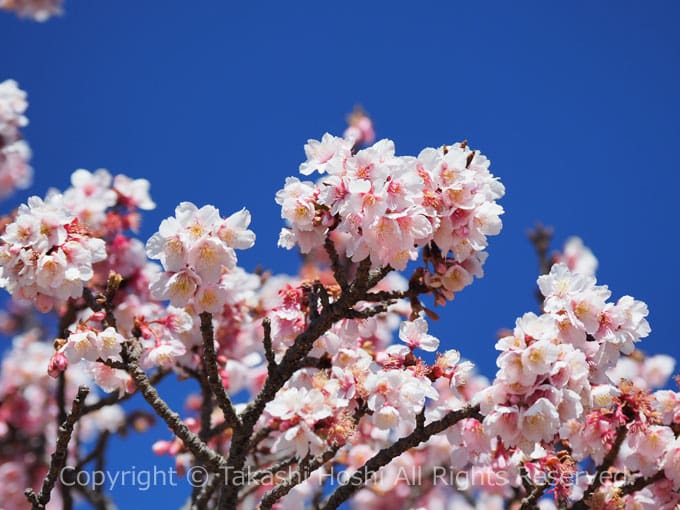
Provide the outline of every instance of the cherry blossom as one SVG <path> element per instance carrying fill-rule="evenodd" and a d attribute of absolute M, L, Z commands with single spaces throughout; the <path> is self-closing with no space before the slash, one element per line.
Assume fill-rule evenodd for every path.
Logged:
<path fill-rule="evenodd" d="M 504 188 L 488 171 L 489 161 L 479 153 L 471 150 L 463 143 L 440 149 L 425 149 L 417 158 L 396 156 L 393 141 L 382 140 L 353 154 L 350 141 L 325 133 L 321 141 L 310 140 L 306 147 L 307 160 L 299 167 L 303 176 L 318 171 L 322 176 L 317 184 L 290 177 L 276 198 L 290 227 L 283 229 L 279 241 L 280 246 L 290 248 L 297 244 L 305 254 L 322 245 L 325 235 L 331 231 L 337 250 L 356 263 L 369 256 L 373 266 L 389 266 L 402 271 L 409 261 L 418 259 L 420 247 L 431 246 L 430 254 L 436 254 L 434 274 L 440 275 L 447 288 L 448 299 L 472 281 L 472 275 L 481 276 L 482 251 L 487 247 L 487 236 L 499 234 L 501 226 L 499 216 L 504 210 L 494 202 L 504 194 Z"/>
<path fill-rule="evenodd" d="M 33 301 L 39 310 L 47 312 L 56 304 L 64 303 L 68 298 L 77 298 L 82 294 L 84 285 L 94 276 L 93 264 L 106 258 L 105 242 L 90 235 L 65 206 L 63 196 L 53 192 L 43 200 L 38 197 L 29 198 L 28 203 L 20 206 L 15 221 L 8 225 L 1 239 L 5 242 L 0 248 L 0 285 L 11 293 L 15 299 Z"/>
<path fill-rule="evenodd" d="M 22 138 L 20 130 L 28 124 L 28 120 L 24 114 L 28 106 L 26 92 L 20 89 L 14 80 L 6 80 L 0 83 L 0 199 L 8 196 L 16 189 L 25 189 L 31 185 L 33 172 L 29 162 L 31 158 L 31 151 L 28 145 Z"/>
<path fill-rule="evenodd" d="M 175 209 L 175 216 L 162 221 L 158 232 L 149 239 L 146 246 L 147 254 L 150 258 L 160 260 L 165 271 L 158 274 L 152 282 L 150 287 L 152 295 L 158 300 L 169 300 L 173 306 L 182 307 L 188 305 L 191 300 L 199 311 L 217 312 L 226 302 L 228 293 L 222 281 L 223 276 L 235 268 L 237 260 L 234 249 L 245 249 L 254 245 L 255 235 L 247 229 L 250 222 L 250 214 L 243 210 L 225 219 L 221 218 L 217 209 L 212 206 L 205 206 L 200 209 L 190 202 L 184 202 Z"/>
<path fill-rule="evenodd" d="M 43 22 L 47 20 L 51 17 L 62 13 L 62 5 L 65 0 L 0 0 L 0 8 L 15 11 L 21 17 L 32 18 L 34 21 Z"/>

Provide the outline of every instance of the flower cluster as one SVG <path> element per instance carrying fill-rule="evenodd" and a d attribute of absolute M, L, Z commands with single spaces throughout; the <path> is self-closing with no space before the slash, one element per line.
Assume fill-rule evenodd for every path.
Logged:
<path fill-rule="evenodd" d="M 157 233 L 148 240 L 146 247 L 147 255 L 152 259 L 160 260 L 164 271 L 158 274 L 150 287 L 153 297 L 160 300 L 169 300 L 173 306 L 183 307 L 192 302 L 196 311 L 219 312 L 229 298 L 229 285 L 224 279 L 225 274 L 235 268 L 237 260 L 234 249 L 248 249 L 254 244 L 255 234 L 247 228 L 250 223 L 250 213 L 244 209 L 224 219 L 220 217 L 219 210 L 209 205 L 199 208 L 188 202 L 183 202 L 176 208 L 174 217 L 168 218 L 162 222 Z"/>
<path fill-rule="evenodd" d="M 490 435 L 499 435 L 507 446 L 518 446 L 528 453 L 532 452 L 538 443 L 551 441 L 563 423 L 579 418 L 593 405 L 593 399 L 610 389 L 605 371 L 616 363 L 621 353 L 631 354 L 634 342 L 649 334 L 646 305 L 626 295 L 615 304 L 607 302 L 610 293 L 606 286 L 596 286 L 594 277 L 570 272 L 564 264 L 555 264 L 548 275 L 540 276 L 538 283 L 544 298 L 544 313 L 540 317 L 530 312 L 518 319 L 513 334 L 503 338 L 496 345 L 501 352 L 497 362 L 500 369 L 492 386 L 485 390 L 480 398 L 485 428 Z M 602 388 L 593 389 L 593 384 L 603 384 Z"/>
<path fill-rule="evenodd" d="M 105 169 L 99 169 L 93 172 L 83 169 L 78 169 L 71 175 L 71 186 L 63 192 L 63 200 L 65 207 L 77 217 L 80 223 L 86 226 L 91 232 L 95 232 L 101 237 L 109 237 L 128 229 L 137 230 L 138 224 L 137 210 L 151 210 L 155 208 L 155 204 L 149 196 L 149 182 L 145 179 L 133 179 L 121 174 L 113 176 Z"/>
<path fill-rule="evenodd" d="M 279 245 L 288 248 L 298 245 L 304 254 L 323 246 L 327 235 L 333 240 L 337 252 L 357 263 L 368 257 L 374 267 L 387 266 L 403 271 L 409 261 L 418 259 L 418 247 L 428 246 L 438 254 L 430 283 L 434 286 L 443 287 L 448 298 L 472 281 L 472 275 L 480 275 L 488 236 L 497 234 L 502 226 L 499 216 L 504 211 L 495 201 L 504 195 L 504 188 L 489 171 L 489 160 L 463 143 L 437 149 L 425 149 L 417 157 L 397 157 L 392 140 L 383 140 L 353 154 L 353 141 L 325 134 L 321 141 L 310 140 L 304 148 L 308 159 L 300 165 L 300 174 L 307 175 L 317 172 L 323 176 L 316 184 L 293 177 L 288 177 L 284 188 L 277 193 L 276 200 L 282 207 L 282 216 L 291 225 L 281 231 Z"/>
<path fill-rule="evenodd" d="M 113 359 L 120 360 L 120 353 L 124 338 L 112 327 L 108 327 L 101 332 L 91 327 L 80 324 L 68 337 L 61 348 L 59 352 L 63 353 L 70 365 L 83 360 L 96 361 L 100 359 L 105 360 Z"/>
<path fill-rule="evenodd" d="M 0 83 L 0 199 L 10 195 L 16 188 L 25 189 L 32 183 L 32 169 L 29 164 L 31 153 L 29 146 L 22 138 L 20 129 L 28 124 L 28 120 L 24 114 L 27 108 L 26 93 L 20 89 L 14 80 L 7 80 Z"/>
<path fill-rule="evenodd" d="M 46 312 L 70 298 L 80 297 L 84 286 L 94 275 L 93 264 L 106 258 L 105 241 L 91 236 L 89 232 L 65 206 L 63 196 L 57 193 L 49 193 L 45 200 L 35 196 L 29 198 L 28 203 L 20 206 L 14 222 L 8 225 L 0 238 L 4 242 L 0 247 L 0 287 L 5 288 L 16 299 L 33 301 L 38 310 Z"/>
<path fill-rule="evenodd" d="M 51 17 L 62 13 L 62 6 L 65 0 L 0 0 L 0 9 L 3 9 L 15 11 L 18 16 L 29 18 L 39 22 L 43 22 L 47 20 Z"/>

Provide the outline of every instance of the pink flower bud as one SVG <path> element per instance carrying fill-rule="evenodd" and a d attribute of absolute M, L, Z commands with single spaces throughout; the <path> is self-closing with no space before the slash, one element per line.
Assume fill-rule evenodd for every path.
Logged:
<path fill-rule="evenodd" d="M 68 361 L 64 354 L 60 352 L 56 352 L 50 359 L 48 367 L 48 373 L 51 377 L 56 378 L 62 372 L 66 369 L 68 365 Z"/>

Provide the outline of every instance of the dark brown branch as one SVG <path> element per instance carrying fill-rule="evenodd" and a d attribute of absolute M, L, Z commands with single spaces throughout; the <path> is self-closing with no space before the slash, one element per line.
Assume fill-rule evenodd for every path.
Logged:
<path fill-rule="evenodd" d="M 33 510 L 43 510 L 51 498 L 51 494 L 60 472 L 64 467 L 68 454 L 68 447 L 73 431 L 75 424 L 80 417 L 83 403 L 89 392 L 89 387 L 80 385 L 71 410 L 64 422 L 59 426 L 55 451 L 52 455 L 47 475 L 43 481 L 40 493 L 36 495 L 35 491 L 31 488 L 26 489 L 25 494 L 28 500 L 31 504 Z"/>
<path fill-rule="evenodd" d="M 107 445 L 108 440 L 110 436 L 110 432 L 105 429 L 100 435 L 95 446 L 92 451 L 81 460 L 78 463 L 75 467 L 76 472 L 82 469 L 85 465 L 93 460 L 97 459 L 102 456 Z M 85 413 L 81 412 L 81 416 Z"/>
<path fill-rule="evenodd" d="M 113 302 L 116 294 L 121 284 L 123 279 L 121 275 L 111 270 L 107 282 L 107 286 L 104 295 L 104 300 L 103 307 L 106 313 L 106 316 L 104 322 L 106 326 L 116 328 L 116 321 L 114 313 L 114 306 Z"/>
<path fill-rule="evenodd" d="M 266 426 L 259 429 L 253 434 L 248 447 L 248 450 L 252 452 L 256 450 L 259 444 L 270 435 L 273 430 L 271 427 Z"/>
<path fill-rule="evenodd" d="M 255 483 L 264 478 L 271 477 L 282 470 L 287 468 L 292 465 L 298 462 L 298 457 L 289 457 L 278 462 L 266 468 L 261 469 L 255 472 L 250 478 L 249 483 L 251 484 Z"/>
<path fill-rule="evenodd" d="M 627 434 L 627 429 L 625 425 L 620 425 L 617 429 L 616 436 L 612 445 L 602 462 L 598 467 L 591 483 L 584 492 L 583 498 L 572 506 L 572 510 L 585 510 L 593 494 L 599 489 L 603 482 L 604 475 L 614 463 Z"/>
<path fill-rule="evenodd" d="M 240 421 L 234 409 L 230 398 L 225 389 L 218 372 L 217 365 L 217 358 L 214 346 L 214 334 L 212 322 L 212 315 L 208 312 L 203 312 L 200 314 L 201 324 L 201 332 L 203 337 L 204 357 L 203 362 L 205 366 L 209 386 L 216 398 L 217 402 L 225 417 L 225 421 L 235 427 L 240 425 Z"/>
<path fill-rule="evenodd" d="M 543 483 L 534 486 L 532 490 L 525 498 L 521 500 L 520 510 L 531 510 L 535 508 L 538 501 L 545 491 L 550 485 L 547 483 Z"/>
<path fill-rule="evenodd" d="M 534 229 L 530 230 L 528 234 L 528 237 L 534 247 L 535 252 L 537 256 L 539 265 L 539 275 L 548 274 L 550 271 L 552 263 L 548 254 L 553 235 L 553 229 L 549 227 L 545 227 L 541 223 L 537 223 Z"/>
<path fill-rule="evenodd" d="M 333 271 L 335 279 L 343 291 L 348 287 L 347 277 L 346 276 L 345 271 L 341 266 L 339 256 L 335 248 L 334 242 L 331 240 L 330 236 L 327 236 L 324 243 L 324 247 L 328 255 L 331 262 L 331 267 Z"/>
<path fill-rule="evenodd" d="M 203 510 L 207 508 L 207 506 L 216 490 L 219 487 L 224 483 L 224 471 L 219 471 L 204 485 L 198 493 L 192 506 L 191 505 L 191 510 Z"/>
<path fill-rule="evenodd" d="M 116 506 L 105 494 L 93 490 L 88 487 L 78 484 L 76 480 L 75 488 L 95 510 L 117 510 Z"/>
<path fill-rule="evenodd" d="M 265 317 L 262 322 L 264 333 L 263 343 L 265 352 L 265 356 L 268 363 L 268 371 L 270 373 L 278 367 L 275 360 L 275 356 L 272 345 L 271 330 L 271 321 L 269 317 Z"/>
<path fill-rule="evenodd" d="M 302 466 L 285 481 L 281 483 L 266 493 L 263 497 L 260 503 L 260 510 L 270 510 L 276 502 L 290 492 L 291 489 L 310 477 L 313 472 L 320 468 L 334 457 L 340 447 L 334 446 L 315 457 Z"/>
<path fill-rule="evenodd" d="M 553 235 L 553 229 L 549 227 L 544 227 L 541 223 L 537 223 L 534 229 L 528 231 L 528 237 L 532 244 L 538 260 L 538 267 L 540 275 L 548 274 L 551 270 L 552 262 L 548 254 Z M 539 288 L 535 288 L 535 296 L 538 303 L 541 308 L 543 307 L 544 297 Z"/>
<path fill-rule="evenodd" d="M 322 506 L 323 510 L 335 510 L 345 501 L 365 485 L 378 470 L 406 451 L 419 445 L 434 435 L 443 431 L 460 421 L 467 418 L 483 419 L 479 412 L 479 406 L 472 406 L 455 411 L 451 411 L 440 419 L 424 426 L 419 426 L 410 434 L 397 440 L 394 444 L 381 450 L 369 460 L 351 476 L 347 482 L 336 489 L 327 499 Z"/>
<path fill-rule="evenodd" d="M 158 416 L 163 419 L 176 436 L 183 441 L 184 445 L 188 448 L 195 457 L 203 462 L 211 469 L 216 471 L 227 465 L 224 457 L 212 449 L 187 427 L 178 414 L 169 407 L 152 384 L 144 371 L 138 364 L 136 357 L 128 353 L 124 347 L 124 356 L 129 356 L 128 370 L 137 388 L 144 398 L 155 411 Z"/>
<path fill-rule="evenodd" d="M 621 488 L 621 495 L 628 495 L 641 490 L 650 485 L 665 478 L 664 470 L 660 470 L 650 477 L 641 477 L 637 479 L 633 482 L 629 484 L 625 485 Z"/>

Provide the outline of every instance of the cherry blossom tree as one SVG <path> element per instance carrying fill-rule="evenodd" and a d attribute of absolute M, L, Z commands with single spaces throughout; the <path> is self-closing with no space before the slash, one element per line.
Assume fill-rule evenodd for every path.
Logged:
<path fill-rule="evenodd" d="M 0 372 L 0 499 L 3 508 L 72 508 L 78 500 L 98 509 L 114 508 L 115 492 L 83 482 L 82 473 L 105 471 L 105 450 L 112 435 L 144 431 L 154 419 L 164 421 L 169 432 L 151 448 L 154 455 L 173 457 L 177 471 L 194 487 L 183 508 L 335 509 L 347 501 L 356 508 L 671 509 L 680 506 L 680 393 L 666 388 L 676 363 L 669 355 L 645 356 L 637 344 L 650 334 L 646 305 L 630 296 L 616 297 L 596 280 L 597 259 L 579 238 L 570 239 L 560 252 L 550 253 L 551 231 L 539 226 L 530 235 L 539 260 L 537 304 L 496 340 L 498 373 L 489 381 L 455 350 L 438 351 L 441 341 L 429 333 L 429 323 L 483 272 L 490 238 L 500 233 L 504 186 L 490 171 L 490 160 L 465 142 L 424 149 L 414 156 L 398 156 L 392 140 L 377 140 L 369 116 L 356 109 L 343 136 L 325 135 L 308 141 L 298 175 L 288 177 L 275 197 L 284 221 L 278 245 L 303 254 L 299 273 L 293 277 L 239 267 L 238 251 L 251 248 L 256 241 L 247 209 L 224 214 L 215 206 L 182 202 L 146 242 L 135 237 L 144 211 L 154 209 L 148 180 L 78 168 L 64 189 L 33 197 L 3 218 L 0 239 L 0 284 L 13 298 L 0 323 L 4 333 L 14 336 Z M 30 151 L 19 130 L 26 124 L 26 95 L 13 80 L 0 83 L 0 186 L 3 196 L 30 183 Z M 187 392 L 188 414 L 172 409 L 155 386 L 166 376 L 197 382 L 200 393 Z M 4 2 L 0 5 L 40 19 L 58 10 L 57 2 Z M 144 409 L 126 412 L 121 404 L 137 393 L 147 402 Z"/>

